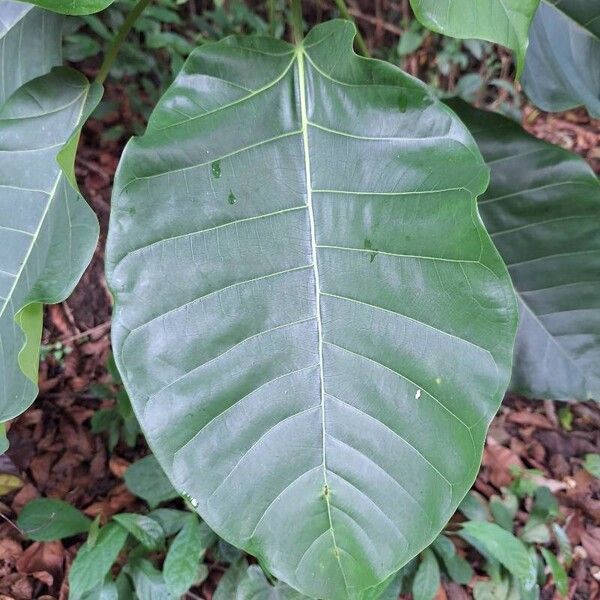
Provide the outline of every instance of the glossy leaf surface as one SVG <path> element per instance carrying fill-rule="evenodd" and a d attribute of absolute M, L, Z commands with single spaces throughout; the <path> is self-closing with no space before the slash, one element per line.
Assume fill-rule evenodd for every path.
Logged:
<path fill-rule="evenodd" d="M 470 128 L 491 170 L 491 184 L 478 203 L 481 215 L 497 247 L 507 264 L 519 297 L 521 317 L 517 339 L 511 390 L 534 397 L 567 400 L 600 399 L 600 227 L 600 183 L 588 164 L 581 158 L 561 148 L 536 139 L 511 120 L 499 115 L 475 109 L 460 101 L 452 101 L 451 105 Z"/>
<path fill-rule="evenodd" d="M 34 399 L 37 393 L 37 376 L 42 319 L 42 303 L 60 302 L 69 295 L 91 258 L 98 236 L 98 225 L 94 214 L 75 189 L 74 158 L 80 126 L 100 98 L 100 87 L 91 86 L 83 76 L 70 69 L 56 68 L 49 74 L 28 83 L 14 93 L 0 111 L 0 421 L 5 421 L 21 413 Z"/>
<path fill-rule="evenodd" d="M 214 530 L 230 542 L 258 556 L 273 574 L 311 597 L 333 599 L 352 598 L 387 578 L 436 537 L 476 476 L 486 429 L 508 382 L 517 308 L 507 272 L 477 216 L 475 198 L 487 185 L 487 170 L 472 140 L 459 121 L 418 82 L 389 64 L 360 58 L 351 52 L 354 26 L 341 20 L 316 27 L 299 48 L 268 38 L 232 38 L 197 49 L 154 112 L 145 136 L 128 144 L 115 181 L 106 270 L 116 301 L 113 337 L 115 358 L 144 432 L 166 473 Z"/>
<path fill-rule="evenodd" d="M 416 16 L 420 22 L 431 30 L 453 37 L 464 39 L 477 38 L 501 44 L 515 51 L 519 72 L 522 70 L 528 43 L 528 29 L 540 0 L 410 0 Z"/>
<path fill-rule="evenodd" d="M 530 32 L 530 44 L 527 52 L 523 83 L 525 91 L 533 102 L 542 109 L 550 111 L 563 111 L 583 104 L 592 116 L 600 118 L 600 3 L 596 1 L 582 0 L 544 0 L 536 13 Z"/>
<path fill-rule="evenodd" d="M 27 4 L 10 0 L 0 0 L 0 108 L 11 94 L 26 82 L 49 72 L 51 68 L 61 63 L 61 49 L 62 17 Z"/>
<path fill-rule="evenodd" d="M 86 15 L 102 11 L 115 1 L 113 0 L 27 0 L 27 3 L 35 5 L 56 13 L 67 15 Z"/>

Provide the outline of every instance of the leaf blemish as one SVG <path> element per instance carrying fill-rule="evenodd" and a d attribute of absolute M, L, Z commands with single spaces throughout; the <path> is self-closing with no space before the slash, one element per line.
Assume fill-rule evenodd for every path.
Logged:
<path fill-rule="evenodd" d="M 323 495 L 325 499 L 329 496 L 329 488 L 327 484 L 325 484 L 323 490 Z"/>
<path fill-rule="evenodd" d="M 421 395 L 421 389 L 418 389 L 415 395 L 415 399 L 418 400 L 420 399 Z"/>
<path fill-rule="evenodd" d="M 221 170 L 220 161 L 219 160 L 215 161 L 211 164 L 211 172 L 213 177 L 217 179 L 221 177 Z"/>
<path fill-rule="evenodd" d="M 237 198 L 233 192 L 234 191 L 230 191 L 228 198 L 228 202 L 230 205 L 234 205 L 237 201 Z"/>
<path fill-rule="evenodd" d="M 370 253 L 370 262 L 372 263 L 375 259 L 378 253 L 377 249 L 373 248 L 371 240 L 367 237 L 364 239 L 363 248 L 366 250 L 372 250 L 374 251 Z"/>

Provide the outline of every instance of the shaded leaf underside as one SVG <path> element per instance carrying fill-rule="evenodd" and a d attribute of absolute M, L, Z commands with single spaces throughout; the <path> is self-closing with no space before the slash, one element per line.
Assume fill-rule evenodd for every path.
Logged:
<path fill-rule="evenodd" d="M 149 443 L 176 487 L 197 500 L 199 513 L 222 537 L 260 557 L 270 571 L 304 593 L 319 598 L 352 598 L 387 577 L 434 539 L 476 476 L 486 428 L 500 401 L 509 376 L 516 310 L 508 276 L 476 213 L 474 197 L 486 187 L 487 171 L 467 131 L 424 87 L 389 64 L 357 58 L 351 51 L 354 28 L 337 20 L 314 29 L 299 49 L 269 38 L 231 38 L 196 50 L 153 114 L 146 135 L 128 144 L 116 179 L 107 255 L 107 275 L 116 300 L 113 339 L 117 363 Z"/>
<path fill-rule="evenodd" d="M 600 227 L 600 184 L 595 174 L 583 159 L 563 149 L 534 138 L 513 122 L 500 115 L 479 111 L 459 101 L 450 103 L 472 132 L 491 171 L 490 187 L 478 202 L 482 218 L 506 263 L 519 296 L 521 317 L 516 346 L 511 390 L 535 397 L 565 400 L 600 399 Z"/>
<path fill-rule="evenodd" d="M 526 65 L 523 77 L 524 89 L 533 102 L 544 110 L 553 111 L 563 111 L 583 104 L 593 117 L 600 118 L 600 3 L 587 0 L 543 0 L 536 14 L 530 30 L 530 43 L 526 58 Z"/>

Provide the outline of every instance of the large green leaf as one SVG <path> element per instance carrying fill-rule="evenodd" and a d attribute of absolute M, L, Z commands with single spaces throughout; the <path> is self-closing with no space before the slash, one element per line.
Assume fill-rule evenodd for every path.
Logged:
<path fill-rule="evenodd" d="M 56 68 L 49 74 L 29 82 L 14 93 L 0 110 L 0 421 L 5 421 L 21 413 L 34 399 L 37 393 L 37 376 L 42 318 L 41 303 L 60 302 L 68 296 L 91 258 L 98 235 L 98 225 L 94 214 L 76 190 L 74 175 L 74 157 L 80 126 L 102 95 L 100 86 L 91 86 L 83 76 L 70 69 Z"/>
<path fill-rule="evenodd" d="M 482 39 L 501 44 L 515 51 L 519 74 L 522 70 L 528 43 L 528 30 L 540 0 L 410 0 L 416 16 L 422 24 L 434 31 L 450 36 L 463 39 L 475 38 Z"/>
<path fill-rule="evenodd" d="M 86 15 L 102 11 L 115 1 L 113 0 L 18 0 L 20 1 L 39 6 L 52 12 L 68 15 Z"/>
<path fill-rule="evenodd" d="M 486 430 L 509 380 L 517 309 L 509 277 L 476 212 L 475 196 L 485 189 L 489 175 L 472 139 L 459 121 L 420 83 L 389 64 L 357 57 L 352 51 L 353 25 L 337 20 L 315 28 L 299 48 L 270 38 L 231 38 L 196 49 L 176 81 L 157 106 L 145 135 L 127 145 L 115 183 L 106 270 L 116 301 L 113 336 L 115 358 L 145 434 L 167 475 L 219 535 L 258 556 L 272 573 L 309 596 L 332 599 L 354 597 L 361 590 L 378 584 L 431 542 L 458 505 L 476 475 Z"/>
<path fill-rule="evenodd" d="M 491 184 L 479 203 L 481 215 L 496 245 L 506 262 L 519 296 L 521 319 L 515 350 L 515 362 L 511 387 L 514 391 L 539 398 L 566 399 L 600 399 L 600 227 L 600 182 L 585 161 L 572 153 L 532 137 L 517 124 L 502 116 L 475 109 L 460 101 L 453 101 L 451 105 L 470 128 L 491 170 Z"/>
<path fill-rule="evenodd" d="M 523 81 L 524 89 L 533 102 L 544 110 L 555 111 L 565 110 L 581 105 L 585 105 L 592 116 L 600 118 L 600 3 L 596 0 L 543 0 L 535 16 L 530 32 L 530 45 L 527 52 Z"/>
<path fill-rule="evenodd" d="M 23 84 L 50 71 L 52 67 L 61 64 L 61 49 L 62 17 L 27 4 L 5 0 L 0 0 L 0 107 L 4 104 L 8 97 Z"/>

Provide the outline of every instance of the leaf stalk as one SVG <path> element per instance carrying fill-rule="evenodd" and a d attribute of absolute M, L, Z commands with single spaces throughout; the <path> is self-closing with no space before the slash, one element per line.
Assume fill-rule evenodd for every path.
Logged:
<path fill-rule="evenodd" d="M 345 0 L 334 0 L 341 17 L 350 21 L 354 23 L 357 31 L 355 40 L 357 48 L 362 56 L 369 58 L 370 57 L 370 53 L 365 41 L 355 21 L 351 15 L 346 5 Z"/>
<path fill-rule="evenodd" d="M 294 38 L 297 45 L 301 44 L 303 40 L 303 30 L 302 7 L 301 0 L 291 0 L 292 20 L 292 26 Z"/>
<path fill-rule="evenodd" d="M 124 41 L 137 19 L 152 0 L 139 0 L 138 2 L 126 18 L 109 47 L 95 80 L 98 84 L 102 85 L 106 79 Z"/>

